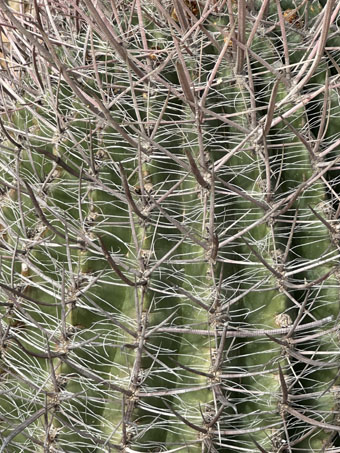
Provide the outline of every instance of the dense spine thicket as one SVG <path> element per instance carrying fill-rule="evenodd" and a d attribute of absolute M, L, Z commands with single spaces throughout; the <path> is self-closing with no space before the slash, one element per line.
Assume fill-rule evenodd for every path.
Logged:
<path fill-rule="evenodd" d="M 39 452 L 95 453 L 114 452 L 299 452 L 340 452 L 339 312 L 340 118 L 340 1 L 264 0 L 102 0 L 0 1 L 0 99 L 0 245 L 0 453 Z"/>

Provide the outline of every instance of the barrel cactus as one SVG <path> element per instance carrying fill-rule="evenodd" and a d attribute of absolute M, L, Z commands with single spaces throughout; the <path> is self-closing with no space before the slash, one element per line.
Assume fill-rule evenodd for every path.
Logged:
<path fill-rule="evenodd" d="M 307 0 L 132 0 L 0 1 L 1 63 L 0 162 L 0 273 L 0 452 L 65 452 L 69 453 L 148 452 L 228 453 L 241 452 L 340 452 L 339 308 L 340 120 L 340 2 Z"/>

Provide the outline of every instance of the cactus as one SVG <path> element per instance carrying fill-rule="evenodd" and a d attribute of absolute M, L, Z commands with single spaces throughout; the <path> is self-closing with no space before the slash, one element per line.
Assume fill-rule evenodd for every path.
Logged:
<path fill-rule="evenodd" d="M 339 52 L 337 31 L 340 15 L 339 1 L 152 0 L 44 2 L 0 0 L 1 30 L 0 209 L 0 452 L 65 452 L 69 453 L 148 452 L 268 452 L 340 452 L 339 343 L 339 168 Z"/>

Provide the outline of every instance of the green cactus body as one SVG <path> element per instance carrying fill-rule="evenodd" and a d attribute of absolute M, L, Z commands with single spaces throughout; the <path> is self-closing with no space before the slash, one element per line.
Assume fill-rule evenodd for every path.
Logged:
<path fill-rule="evenodd" d="M 294 260 L 300 259 L 301 263 L 317 261 L 322 255 L 325 259 L 326 263 L 304 272 L 300 275 L 293 275 L 292 279 L 297 288 L 292 294 L 295 300 L 302 302 L 306 296 L 310 302 L 306 304 L 311 318 L 318 317 L 327 308 L 327 313 L 337 316 L 339 308 L 339 299 L 337 278 L 332 274 L 321 283 L 313 285 L 313 289 L 299 291 L 299 282 L 302 276 L 308 282 L 318 281 L 323 276 L 332 271 L 337 254 L 327 229 L 316 215 L 310 210 L 314 208 L 319 215 L 324 218 L 325 214 L 321 207 L 325 204 L 325 193 L 324 186 L 320 183 L 316 182 L 300 196 L 294 207 L 298 211 L 297 221 L 292 242 L 293 246 Z M 309 388 L 311 393 L 320 392 L 315 399 L 311 400 L 310 413 L 324 414 L 323 420 L 332 419 L 336 399 L 329 394 L 322 396 L 326 386 L 331 384 L 337 374 L 337 368 L 334 362 L 327 373 L 311 370 L 306 383 L 304 385 L 304 391 Z M 282 178 L 290 188 L 301 183 L 301 180 L 308 180 L 313 174 L 309 153 L 300 143 L 297 139 L 293 139 L 293 144 L 285 153 L 286 168 Z M 296 442 L 297 447 L 305 451 L 324 451 L 326 438 L 330 435 L 321 430 L 313 431 L 308 438 L 301 442 Z M 325 334 L 317 344 L 317 351 L 328 351 L 333 348 L 335 339 L 332 334 Z M 296 373 L 305 368 L 308 361 L 299 365 L 299 361 L 295 362 Z M 292 438 L 302 436 L 303 428 L 299 426 Z M 304 351 L 304 344 L 300 342 L 297 349 Z M 304 121 L 303 111 L 296 113 L 301 116 L 300 121 Z M 318 352 L 315 357 L 325 358 L 323 354 Z M 307 231 L 304 226 L 307 220 L 309 227 Z M 276 136 L 284 131 L 284 126 L 282 131 L 276 131 Z M 303 352 L 309 358 L 311 353 Z M 292 153 L 291 161 L 287 154 Z M 331 354 L 328 359 L 332 362 Z M 325 415 L 329 413 L 329 418 Z"/>
<path fill-rule="evenodd" d="M 6 200 L 2 207 L 2 220 L 4 227 L 4 243 L 10 247 L 14 245 L 19 252 L 11 256 L 11 265 L 2 266 L 2 284 L 8 299 L 13 305 L 4 312 L 2 329 L 12 330 L 9 338 L 3 337 L 4 354 L 2 358 L 2 372 L 8 375 L 8 385 L 16 385 L 17 389 L 16 396 L 8 398 L 5 391 L 1 399 L 1 406 L 7 418 L 7 424 L 19 424 L 25 422 L 22 411 L 35 422 L 30 428 L 29 432 L 20 430 L 14 438 L 11 430 L 3 429 L 4 445 L 13 436 L 13 447 L 11 451 L 22 451 L 22 445 L 26 444 L 30 434 L 43 449 L 44 443 L 42 439 L 43 426 L 39 421 L 41 414 L 41 406 L 45 405 L 51 410 L 49 419 L 53 418 L 55 387 L 49 374 L 49 369 L 59 348 L 58 323 L 60 312 L 59 276 L 56 272 L 56 267 L 60 270 L 65 263 L 66 257 L 61 241 L 56 240 L 53 247 L 46 253 L 40 243 L 51 240 L 50 229 L 42 220 L 50 218 L 48 209 L 41 206 L 47 202 L 43 191 L 35 190 L 34 203 L 30 193 L 32 187 L 31 174 L 38 175 L 42 180 L 53 171 L 52 166 L 30 146 L 32 135 L 38 142 L 40 138 L 48 143 L 50 138 L 47 127 L 43 132 L 38 130 L 31 115 L 25 115 L 23 110 L 19 108 L 18 112 L 12 116 L 13 129 L 17 131 L 26 128 L 29 138 L 26 149 L 20 150 L 12 149 L 11 154 L 17 156 L 17 183 L 26 181 L 25 193 L 12 189 L 6 194 Z M 35 204 L 38 198 L 41 205 L 39 218 Z M 47 340 L 50 342 L 50 361 L 46 350 Z M 9 140 L 6 144 L 10 150 L 12 144 Z M 54 333 L 48 338 L 47 329 Z M 20 212 L 26 214 L 21 217 Z"/>
<path fill-rule="evenodd" d="M 338 2 L 269 1 L 265 10 L 261 1 L 198 2 L 194 0 L 114 2 L 27 3 L 0 2 L 1 44 L 0 181 L 0 453 L 74 453 L 145 452 L 232 453 L 239 452 L 302 453 L 339 451 L 339 343 L 337 322 L 339 315 L 338 246 L 339 186 L 338 137 L 339 120 L 337 22 L 324 29 Z M 315 58 L 320 59 L 314 74 L 306 78 Z M 323 41 L 330 50 L 318 48 Z"/>
<path fill-rule="evenodd" d="M 250 376 L 240 378 L 235 386 L 235 392 L 239 401 L 239 413 L 233 416 L 236 422 L 240 419 L 240 428 L 250 432 L 233 441 L 238 448 L 245 445 L 253 449 L 254 443 L 249 435 L 265 448 L 271 448 L 280 443 L 283 436 L 283 422 L 279 412 L 280 392 L 280 383 L 278 369 L 279 363 L 284 369 L 284 361 L 280 356 L 280 346 L 270 339 L 263 338 L 255 339 L 251 338 L 239 340 L 239 352 L 230 358 L 230 367 L 245 370 Z M 254 329 L 282 327 L 279 320 L 290 318 L 286 311 L 289 307 L 286 295 L 276 289 L 280 284 L 280 279 L 259 260 L 259 256 L 277 272 L 280 249 L 276 237 L 276 226 L 268 222 L 253 228 L 236 243 L 228 244 L 249 264 L 239 269 L 239 291 L 247 293 L 235 307 L 230 309 L 231 320 L 237 323 L 246 315 L 247 321 Z M 267 211 L 256 204 L 256 200 L 264 205 L 266 185 L 264 168 L 259 158 L 260 146 L 253 147 L 249 142 L 229 160 L 225 178 L 228 183 L 250 195 L 254 201 L 241 199 L 233 194 L 234 222 L 230 235 L 235 234 L 263 217 Z M 246 79 L 240 74 L 233 83 L 234 77 L 229 69 L 224 75 L 226 83 L 225 95 L 229 102 L 226 113 L 239 115 L 232 117 L 233 121 L 251 131 L 251 117 L 244 113 L 251 110 L 250 94 Z M 233 126 L 228 131 L 232 148 L 238 145 L 245 136 Z M 250 289 L 257 283 L 261 284 L 254 290 Z M 263 371 L 262 377 L 257 375 Z"/>
<path fill-rule="evenodd" d="M 212 374 L 213 364 L 213 356 L 216 351 L 215 341 L 208 336 L 201 336 L 193 335 L 189 332 L 183 334 L 178 340 L 177 359 L 180 365 L 191 369 L 179 369 L 178 373 L 177 388 L 188 390 L 179 398 L 174 398 L 173 407 L 176 412 L 180 411 L 186 420 L 204 429 L 205 416 L 214 409 L 214 399 L 213 378 L 207 375 Z M 196 299 L 204 304 L 205 308 L 184 295 L 180 295 L 180 311 L 183 327 L 191 329 L 215 330 L 211 323 L 212 317 L 207 310 L 213 303 L 214 275 L 214 266 L 209 260 L 207 251 L 200 245 L 188 243 L 182 246 L 181 253 L 183 257 L 180 274 L 178 276 L 178 285 Z M 187 224 L 192 234 L 208 244 L 205 238 L 207 234 L 202 225 L 209 226 L 209 190 L 201 188 L 196 179 L 190 174 L 182 184 L 182 210 L 183 224 Z M 188 452 L 197 452 L 210 447 L 211 440 L 208 434 L 201 433 L 179 420 L 175 422 L 170 419 L 171 428 L 167 436 L 167 442 L 175 448 L 186 443 Z M 182 148 L 188 147 L 190 153 L 198 160 L 197 149 L 187 143 L 195 142 L 193 133 L 184 126 Z M 200 204 L 205 204 L 206 208 L 204 213 L 197 219 L 197 197 Z M 186 112 L 185 118 L 193 118 L 192 112 Z"/>
<path fill-rule="evenodd" d="M 317 180 L 301 193 L 292 207 L 297 215 L 297 221 L 292 240 L 292 258 L 297 263 L 316 262 L 323 256 L 325 263 L 301 273 L 290 272 L 296 290 L 291 292 L 296 301 L 302 301 L 307 298 L 306 308 L 310 317 L 316 318 L 326 311 L 336 318 L 339 312 L 338 278 L 333 274 L 337 259 L 337 250 L 332 239 L 332 234 L 322 221 L 322 218 L 332 222 L 327 209 L 326 186 L 322 180 Z M 333 424 L 336 418 L 337 406 L 336 385 L 338 373 L 336 363 L 332 361 L 332 350 L 336 342 L 334 334 L 330 333 L 322 336 L 312 350 L 317 352 L 313 355 L 310 348 L 300 341 L 297 349 L 302 349 L 302 363 L 297 360 L 294 366 L 295 376 L 310 365 L 310 371 L 303 385 L 295 379 L 291 385 L 299 395 L 303 386 L 302 403 L 307 409 L 302 413 L 311 418 L 318 414 L 318 421 Z M 274 127 L 271 140 L 276 141 L 281 140 L 290 142 L 290 146 L 282 149 L 284 165 L 282 173 L 282 183 L 283 191 L 293 191 L 305 181 L 311 179 L 317 169 L 311 153 L 296 135 L 292 135 L 292 127 L 304 135 L 312 132 L 306 128 L 308 108 L 314 108 L 312 103 L 306 108 L 299 108 L 289 119 L 289 126 L 282 124 Z M 292 414 L 297 418 L 292 420 L 291 435 L 292 444 L 300 451 L 323 451 L 333 443 L 336 434 L 332 430 L 315 428 L 309 434 L 310 425 L 305 423 L 302 416 Z M 293 48 L 301 43 L 301 36 L 292 30 L 288 36 L 288 42 Z M 318 362 L 303 358 L 321 358 L 324 364 L 329 361 L 327 374 L 316 368 Z M 302 60 L 303 51 L 290 52 L 290 64 L 297 64 Z M 289 92 L 281 83 L 278 94 L 278 101 L 288 96 Z M 300 290 L 302 278 L 307 282 L 316 282 L 308 289 Z M 306 401 L 305 391 L 315 395 L 310 401 Z M 312 83 L 325 76 L 325 72 L 321 73 L 312 79 Z M 286 111 L 292 108 L 294 104 L 290 103 L 284 107 Z M 326 393 L 327 385 L 334 389 Z M 295 396 L 297 407 L 299 406 L 299 397 Z M 333 131 L 329 127 L 328 132 L 330 137 Z M 311 16 L 316 12 L 310 10 Z M 308 229 L 303 226 L 309 224 Z"/>

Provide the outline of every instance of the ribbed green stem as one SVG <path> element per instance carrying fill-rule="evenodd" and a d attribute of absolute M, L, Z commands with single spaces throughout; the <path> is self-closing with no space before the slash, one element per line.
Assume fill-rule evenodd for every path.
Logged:
<path fill-rule="evenodd" d="M 261 1 L 217 2 L 175 1 L 91 2 L 17 4 L 13 10 L 0 0 L 2 95 L 0 177 L 1 304 L 0 309 L 0 453 L 43 452 L 85 453 L 178 451 L 196 453 L 333 451 L 339 447 L 337 331 L 329 316 L 339 317 L 338 246 L 338 136 L 337 53 L 318 48 L 331 2 L 321 8 L 318 2 L 269 1 L 265 12 Z M 314 57 L 320 62 L 313 75 L 299 91 L 295 88 L 313 67 Z M 327 46 L 337 45 L 336 26 L 330 25 Z"/>
<path fill-rule="evenodd" d="M 237 355 L 231 359 L 231 365 L 245 370 L 251 376 L 242 378 L 235 386 L 238 402 L 238 415 L 235 415 L 235 420 L 239 425 L 239 429 L 248 430 L 252 437 L 266 449 L 284 436 L 284 425 L 279 411 L 280 393 L 280 382 L 278 372 L 279 363 L 283 369 L 285 364 L 280 356 L 280 346 L 270 339 L 246 339 L 239 342 Z M 248 324 L 255 328 L 276 328 L 281 318 L 290 319 L 286 312 L 289 306 L 286 295 L 274 289 L 280 284 L 279 254 L 276 225 L 268 222 L 253 228 L 238 240 L 238 245 L 232 243 L 227 247 L 234 246 L 240 257 L 247 265 L 240 269 L 238 279 L 234 284 L 239 285 L 239 291 L 247 291 L 241 302 L 234 306 L 230 313 L 231 321 L 242 326 L 241 319 L 245 316 Z M 265 168 L 261 160 L 260 152 L 264 153 L 264 149 L 260 147 L 252 149 L 251 143 L 248 143 L 229 160 L 225 180 L 252 197 L 253 201 L 234 196 L 233 204 L 236 223 L 230 231 L 231 235 L 241 231 L 263 217 L 266 211 L 255 203 L 266 205 L 265 192 L 268 186 Z M 245 112 L 251 110 L 249 79 L 240 76 L 233 82 L 227 83 L 226 95 L 230 103 L 226 113 L 238 113 L 238 116 L 233 116 L 233 121 L 245 128 L 251 130 L 251 118 Z M 230 128 L 231 150 L 239 144 L 245 135 L 235 128 Z M 249 438 L 249 434 L 239 437 L 236 444 L 240 447 L 248 443 L 250 449 L 254 445 Z M 230 70 L 226 79 L 234 80 Z M 257 377 L 251 377 L 254 372 Z"/>
<path fill-rule="evenodd" d="M 303 189 L 291 208 L 298 214 L 292 242 L 291 257 L 295 262 L 296 272 L 289 272 L 296 288 L 292 295 L 300 306 L 299 315 L 303 301 L 306 312 L 304 323 L 311 319 L 319 319 L 326 312 L 337 318 L 339 311 L 339 302 L 338 281 L 333 269 L 337 264 L 337 251 L 332 240 L 332 234 L 322 221 L 322 217 L 327 222 L 332 221 L 322 208 L 327 205 L 326 194 L 327 190 L 326 179 L 322 177 Z M 335 432 L 316 427 L 309 433 L 311 423 L 303 419 L 304 415 L 321 423 L 333 424 L 336 416 L 336 399 L 333 391 L 328 390 L 335 384 L 338 373 L 336 362 L 332 360 L 332 351 L 334 347 L 335 336 L 331 333 L 323 335 L 312 344 L 307 340 L 299 343 L 296 349 L 300 356 L 297 361 L 292 360 L 295 378 L 290 387 L 298 395 L 302 389 L 301 399 L 295 397 L 292 407 L 297 413 L 288 412 L 292 417 L 290 433 L 290 443 L 300 451 L 324 451 L 333 444 Z M 301 107 L 285 121 L 274 128 L 271 140 L 284 143 L 289 141 L 289 146 L 283 148 L 282 155 L 284 166 L 282 173 L 282 186 L 285 192 L 289 191 L 293 193 L 306 181 L 310 180 L 315 174 L 317 166 L 313 165 L 313 149 L 307 149 L 303 140 L 311 131 L 306 128 L 307 110 Z M 288 35 L 288 44 L 293 47 L 301 45 L 301 37 L 291 29 Z M 291 52 L 290 59 L 291 65 L 300 63 L 303 55 L 302 51 Z M 288 96 L 289 92 L 281 83 L 278 93 L 278 101 Z M 303 263 L 314 263 L 309 270 L 304 271 Z M 291 103 L 285 106 L 282 114 L 295 106 Z M 312 395 L 310 400 L 306 400 L 306 393 Z M 294 131 L 302 135 L 302 140 Z M 301 265 L 302 271 L 297 270 Z M 310 11 L 312 16 L 315 11 Z M 317 81 L 315 76 L 312 81 Z"/>

